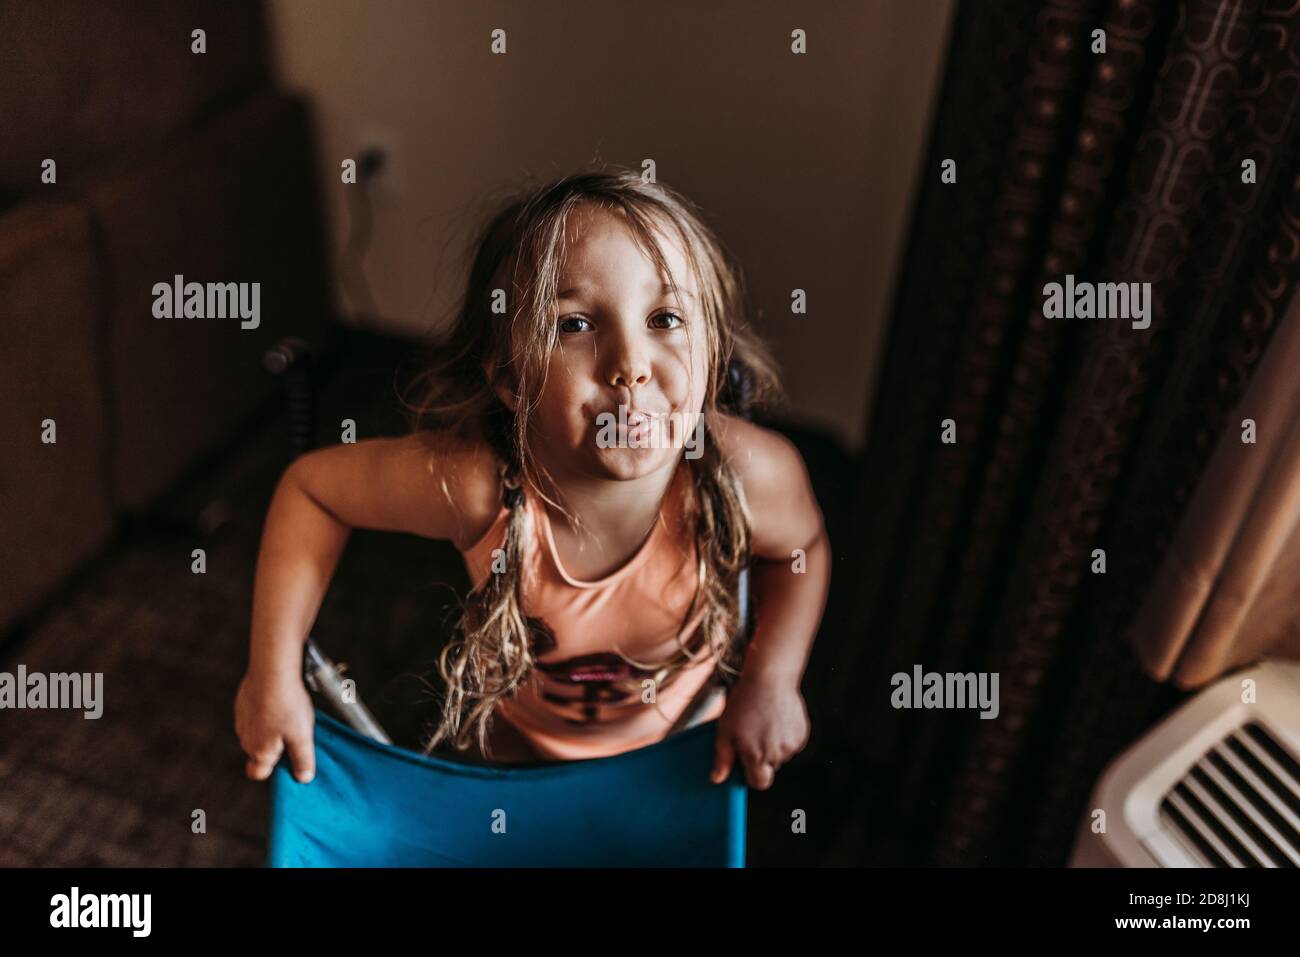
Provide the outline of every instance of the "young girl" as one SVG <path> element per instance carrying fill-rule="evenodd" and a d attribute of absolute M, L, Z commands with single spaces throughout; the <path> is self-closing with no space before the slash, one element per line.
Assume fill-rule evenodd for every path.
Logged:
<path fill-rule="evenodd" d="M 450 540 L 462 553 L 473 585 L 457 635 L 438 661 L 446 692 L 442 715 L 425 751 L 446 743 L 480 761 L 568 760 L 620 753 L 660 741 L 719 671 L 739 675 L 727 695 L 716 694 L 695 720 L 718 720 L 712 781 L 724 782 L 738 758 L 750 788 L 767 789 L 779 767 L 807 744 L 810 724 L 799 686 L 829 587 L 830 550 L 802 459 L 789 440 L 734 415 L 726 372 L 732 361 L 744 366 L 758 409 L 779 393 L 772 360 L 745 322 L 740 270 L 687 199 L 629 170 L 596 168 L 568 176 L 508 205 L 491 220 L 477 243 L 466 294 L 440 359 L 420 380 L 412 435 L 329 447 L 301 456 L 282 476 L 269 509 L 256 571 L 249 666 L 236 699 L 236 727 L 251 779 L 266 779 L 286 748 L 298 781 L 314 776 L 313 706 L 301 678 L 301 650 L 351 528 L 394 530 Z M 737 575 L 748 564 L 756 599 L 753 638 L 738 649 Z"/>

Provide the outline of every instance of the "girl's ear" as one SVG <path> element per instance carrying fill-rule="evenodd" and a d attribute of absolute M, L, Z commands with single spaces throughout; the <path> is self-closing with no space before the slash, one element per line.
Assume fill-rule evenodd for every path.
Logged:
<path fill-rule="evenodd" d="M 513 412 L 517 412 L 517 401 L 513 374 L 508 371 L 504 373 L 493 376 L 493 364 L 490 360 L 484 366 L 485 376 L 491 384 L 494 391 L 505 406 Z"/>
<path fill-rule="evenodd" d="M 513 390 L 504 384 L 498 384 L 495 388 L 498 395 L 501 400 L 511 412 L 517 412 L 517 400 Z"/>

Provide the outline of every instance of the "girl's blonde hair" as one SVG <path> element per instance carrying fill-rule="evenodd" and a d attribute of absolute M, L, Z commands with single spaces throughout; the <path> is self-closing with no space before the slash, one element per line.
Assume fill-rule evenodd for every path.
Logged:
<path fill-rule="evenodd" d="M 522 500 L 526 488 L 541 490 L 539 464 L 529 453 L 529 415 L 544 381 L 558 336 L 555 307 L 568 218 L 582 203 L 622 213 L 636 241 L 671 285 L 675 283 L 655 235 L 660 230 L 679 242 L 697 284 L 707 346 L 709 378 L 703 408 L 702 456 L 691 459 L 693 478 L 685 511 L 697 545 L 696 592 L 681 626 L 704 608 L 703 620 L 689 643 L 679 639 L 677 653 L 662 661 L 637 666 L 653 670 L 656 688 L 664 688 L 683 667 L 699 662 L 699 647 L 710 647 L 719 667 L 734 674 L 739 617 L 737 576 L 750 560 L 750 520 L 737 477 L 709 435 L 718 414 L 736 411 L 728 373 L 734 365 L 748 383 L 750 408 L 760 412 L 783 400 L 774 360 L 765 344 L 746 323 L 742 269 L 689 200 L 666 185 L 645 182 L 635 170 L 599 164 L 519 194 L 492 217 L 476 239 L 466 291 L 447 334 L 436 345 L 432 359 L 410 385 L 418 398 L 407 406 L 411 428 L 488 441 L 496 454 L 509 513 L 504 542 L 505 572 L 491 574 L 465 601 L 456 638 L 444 649 L 437 666 L 446 686 L 442 718 L 424 748 L 427 754 L 444 741 L 463 751 L 476 733 L 479 750 L 490 757 L 488 734 L 496 702 L 513 695 L 554 640 L 541 620 L 524 614 L 522 589 L 530 521 Z M 516 413 L 503 404 L 493 386 L 507 381 L 518 399 Z M 579 520 L 560 503 L 550 502 L 577 526 Z M 508 290 L 506 310 L 499 309 L 501 289 Z"/>

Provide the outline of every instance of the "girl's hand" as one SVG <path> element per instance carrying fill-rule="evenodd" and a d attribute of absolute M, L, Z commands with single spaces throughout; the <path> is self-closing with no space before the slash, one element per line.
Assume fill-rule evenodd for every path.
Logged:
<path fill-rule="evenodd" d="M 311 782 L 315 769 L 313 741 L 314 711 L 310 695 L 302 680 L 296 676 L 280 678 L 263 677 L 249 672 L 242 679 L 235 702 L 235 727 L 241 746 L 249 757 L 246 767 L 246 775 L 253 780 L 265 780 L 270 774 L 287 746 L 294 776 L 301 783 Z"/>
<path fill-rule="evenodd" d="M 743 673 L 728 695 L 726 707 L 718 722 L 712 783 L 722 783 L 730 775 L 734 759 L 739 756 L 744 766 L 749 787 L 763 791 L 771 786 L 777 769 L 806 746 L 810 733 L 810 723 L 806 707 L 796 680 L 750 676 Z"/>

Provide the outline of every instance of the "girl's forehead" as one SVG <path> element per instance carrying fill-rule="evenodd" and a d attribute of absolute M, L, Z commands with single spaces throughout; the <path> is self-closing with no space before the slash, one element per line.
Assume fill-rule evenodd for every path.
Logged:
<path fill-rule="evenodd" d="M 576 280 L 579 273 L 623 265 L 629 260 L 639 260 L 648 271 L 655 271 L 656 267 L 648 251 L 642 248 L 622 210 L 612 210 L 585 204 L 571 213 L 565 232 L 565 244 L 559 274 L 560 280 Z M 671 278 L 683 287 L 691 288 L 688 260 L 674 229 L 667 229 L 662 222 L 652 220 L 653 237 L 671 273 Z"/>

